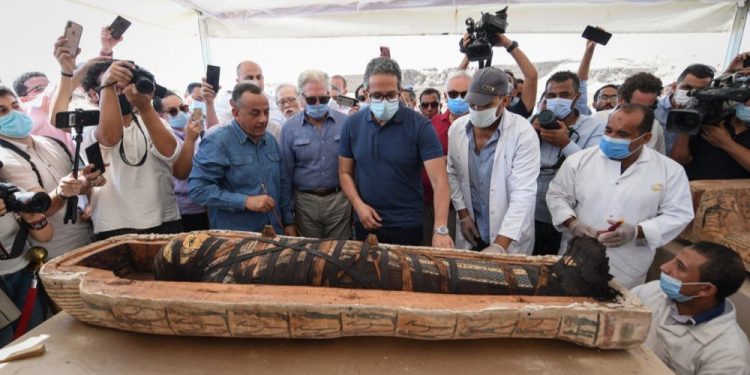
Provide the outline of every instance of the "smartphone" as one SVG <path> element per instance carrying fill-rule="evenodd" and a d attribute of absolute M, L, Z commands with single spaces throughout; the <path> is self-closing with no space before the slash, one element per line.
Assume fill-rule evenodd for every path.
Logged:
<path fill-rule="evenodd" d="M 220 73 L 220 67 L 212 65 L 207 65 L 206 74 L 206 82 L 213 87 L 214 92 L 218 92 L 219 87 Z"/>
<path fill-rule="evenodd" d="M 68 21 L 63 34 L 67 41 L 64 47 L 68 49 L 69 53 L 73 56 L 76 56 L 81 37 L 82 31 L 82 26 L 72 21 Z"/>
<path fill-rule="evenodd" d="M 346 96 L 342 95 L 338 95 L 335 99 L 336 102 L 339 106 L 352 107 L 356 106 L 358 102 L 356 99 Z"/>
<path fill-rule="evenodd" d="M 380 49 L 380 56 L 382 57 L 391 58 L 390 50 L 389 47 L 385 46 L 381 46 Z"/>
<path fill-rule="evenodd" d="M 98 110 L 90 110 L 86 111 L 82 110 L 75 110 L 77 111 L 63 112 L 57 112 L 55 119 L 55 126 L 62 129 L 88 126 L 99 125 L 100 111 Z"/>
<path fill-rule="evenodd" d="M 100 147 L 98 142 L 91 145 L 85 149 L 85 151 L 89 164 L 93 164 L 95 167 L 92 172 L 99 171 L 103 174 L 105 171 L 104 161 L 103 160 Z"/>
<path fill-rule="evenodd" d="M 119 39 L 130 26 L 131 22 L 121 16 L 117 16 L 117 17 L 109 27 L 110 32 L 113 39 Z"/>
<path fill-rule="evenodd" d="M 583 38 L 593 41 L 601 45 L 606 45 L 612 36 L 612 34 L 603 30 L 589 25 L 587 26 L 582 35 Z"/>

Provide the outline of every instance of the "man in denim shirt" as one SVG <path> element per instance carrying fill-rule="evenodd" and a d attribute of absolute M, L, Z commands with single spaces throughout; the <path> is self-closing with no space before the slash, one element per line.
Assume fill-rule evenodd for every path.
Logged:
<path fill-rule="evenodd" d="M 321 71 L 308 70 L 301 73 L 298 80 L 298 87 L 305 102 L 304 110 L 291 117 L 282 127 L 281 142 L 283 174 L 286 180 L 290 181 L 288 195 L 294 197 L 294 205 L 289 207 L 286 216 L 291 218 L 293 209 L 296 227 L 301 236 L 317 238 L 351 239 L 351 206 L 340 188 L 338 173 L 338 156 L 341 130 L 346 119 L 346 115 L 330 108 L 328 104 L 331 100 L 328 74 Z"/>
<path fill-rule="evenodd" d="M 193 167 L 189 179 L 190 199 L 199 204 L 206 205 L 209 210 L 210 225 L 212 229 L 224 229 L 254 231 L 260 231 L 265 225 L 272 224 L 278 233 L 283 229 L 286 235 L 297 235 L 291 219 L 287 214 L 291 201 L 281 177 L 281 157 L 276 139 L 266 132 L 269 114 L 269 103 L 259 87 L 251 83 L 240 83 L 232 91 L 232 112 L 234 119 L 228 126 L 220 127 L 207 135 L 194 159 Z"/>

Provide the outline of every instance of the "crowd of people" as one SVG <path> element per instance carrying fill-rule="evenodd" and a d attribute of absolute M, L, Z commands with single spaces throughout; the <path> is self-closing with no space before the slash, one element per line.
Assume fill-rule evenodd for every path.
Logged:
<path fill-rule="evenodd" d="M 35 274 L 26 256 L 9 257 L 21 233 L 26 247 L 43 246 L 52 258 L 95 241 L 126 233 L 171 233 L 207 229 L 225 229 L 260 232 L 268 224 L 284 235 L 359 240 L 373 233 L 384 243 L 467 249 L 495 254 L 562 255 L 573 236 L 595 237 L 606 249 L 614 279 L 637 294 L 655 312 L 647 344 L 677 373 L 750 374 L 748 339 L 737 325 L 735 306 L 726 298 L 736 292 L 747 276 L 739 255 L 722 245 L 704 242 L 688 246 L 661 268 L 661 280 L 645 283 L 656 249 L 673 240 L 695 218 L 688 180 L 750 178 L 750 102 L 727 102 L 725 116 L 716 123 L 703 124 L 695 135 L 686 134 L 669 125 L 672 111 L 697 107 L 696 91 L 709 87 L 717 75 L 709 65 L 691 64 L 670 85 L 646 71 L 597 88 L 589 104 L 587 81 L 596 44 L 588 40 L 578 72 L 556 71 L 538 88 L 539 73 L 518 42 L 500 33 L 494 47 L 504 49 L 516 63 L 523 77 L 490 66 L 473 72 L 466 57 L 443 86 L 419 91 L 404 87 L 400 64 L 388 57 L 374 57 L 364 69 L 363 84 L 350 93 L 345 77 L 314 70 L 300 72 L 297 84 L 280 84 L 268 95 L 261 66 L 249 60 L 236 64 L 236 85 L 228 90 L 213 86 L 205 78 L 188 83 L 185 93 L 146 91 L 136 82 L 155 79 L 145 68 L 112 57 L 119 41 L 103 28 L 100 55 L 85 62 L 65 47 L 65 37 L 56 40 L 54 54 L 61 71 L 56 83 L 40 72 L 23 73 L 10 87 L 0 86 L 0 179 L 24 191 L 47 193 L 52 202 L 45 212 L 8 212 L 0 199 L 2 291 L 21 309 Z M 57 114 L 77 109 L 76 95 L 100 111 L 98 123 L 85 124 L 82 133 L 56 127 Z M 75 136 L 80 136 L 80 150 L 98 143 L 105 163 L 104 173 L 76 152 Z M 750 55 L 740 54 L 726 69 L 723 75 L 750 75 L 743 63 Z M 29 327 L 39 324 L 49 313 L 49 302 L 39 298 Z M 8 342 L 17 326 L 11 321 L 0 332 L 0 343 Z M 339 95 L 350 96 L 355 104 L 347 107 L 336 102 Z M 78 196 L 73 223 L 66 207 Z M 80 173 L 70 172 L 80 158 Z"/>

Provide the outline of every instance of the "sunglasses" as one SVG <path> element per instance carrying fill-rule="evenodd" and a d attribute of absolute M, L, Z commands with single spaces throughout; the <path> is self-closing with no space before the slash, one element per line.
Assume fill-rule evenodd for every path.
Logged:
<path fill-rule="evenodd" d="M 449 98 L 454 99 L 458 98 L 459 96 L 459 94 L 462 99 L 467 95 L 468 91 L 463 91 L 461 92 L 453 90 L 447 93 Z"/>
<path fill-rule="evenodd" d="M 323 96 L 311 96 L 309 97 L 305 96 L 305 100 L 308 105 L 314 105 L 319 103 L 322 104 L 328 104 L 328 101 L 329 103 L 331 97 L 327 95 Z"/>
<path fill-rule="evenodd" d="M 439 107 L 440 103 L 435 101 L 436 102 L 424 102 L 420 103 L 420 107 L 423 109 L 427 109 L 428 107 L 433 109 L 437 109 Z"/>
<path fill-rule="evenodd" d="M 173 117 L 178 115 L 179 111 L 186 112 L 188 112 L 189 106 L 185 104 L 180 104 L 177 108 L 173 107 L 165 109 L 164 112 L 169 114 L 169 115 Z"/>

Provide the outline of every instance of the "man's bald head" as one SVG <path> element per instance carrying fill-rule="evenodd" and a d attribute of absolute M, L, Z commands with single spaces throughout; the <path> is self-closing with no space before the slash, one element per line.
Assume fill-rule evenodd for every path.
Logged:
<path fill-rule="evenodd" d="M 263 74 L 262 69 L 259 64 L 255 62 L 250 60 L 246 60 L 239 63 L 236 68 L 237 79 L 236 82 L 239 83 L 253 83 L 260 87 L 262 91 L 264 88 L 264 78 Z"/>

